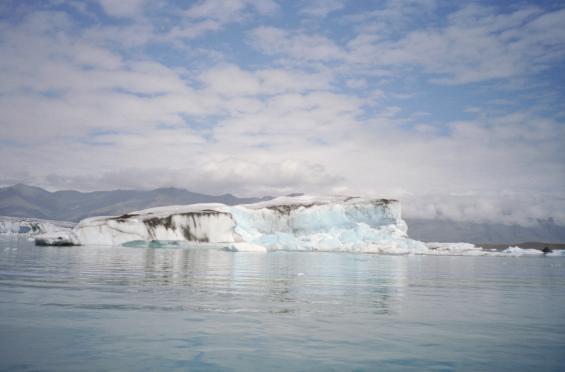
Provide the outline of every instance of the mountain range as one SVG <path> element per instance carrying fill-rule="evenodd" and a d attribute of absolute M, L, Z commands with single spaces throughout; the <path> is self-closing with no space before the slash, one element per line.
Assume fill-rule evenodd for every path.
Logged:
<path fill-rule="evenodd" d="M 0 215 L 19 217 L 28 217 L 66 221 L 78 221 L 84 218 L 94 216 L 101 216 L 118 215 L 137 210 L 160 206 L 202 203 L 220 203 L 231 205 L 255 202 L 271 198 L 239 198 L 229 194 L 216 196 L 196 193 L 181 189 L 173 188 L 161 188 L 149 191 L 137 190 L 121 190 L 86 192 L 82 192 L 71 190 L 66 190 L 50 192 L 41 188 L 22 184 L 0 188 Z"/>
<path fill-rule="evenodd" d="M 196 193 L 184 189 L 172 188 L 160 188 L 153 190 L 121 190 L 86 192 L 67 190 L 51 192 L 41 188 L 22 184 L 0 188 L 0 216 L 27 217 L 75 222 L 87 217 L 109 215 L 118 215 L 137 210 L 160 206 L 200 203 L 220 203 L 231 205 L 256 202 L 271 199 L 269 196 L 260 198 L 239 198 L 231 194 L 211 195 Z M 565 226 L 556 225 L 551 219 L 538 221 L 538 225 L 530 226 L 479 223 L 449 220 L 423 219 L 414 219 L 404 216 L 409 228 L 409 236 L 417 240 L 446 242 L 461 241 L 473 243 L 504 243 L 513 244 L 526 241 L 565 242 Z"/>

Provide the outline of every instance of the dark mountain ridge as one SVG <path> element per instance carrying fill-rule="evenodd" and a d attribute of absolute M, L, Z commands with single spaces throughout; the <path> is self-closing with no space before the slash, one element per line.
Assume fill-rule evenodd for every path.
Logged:
<path fill-rule="evenodd" d="M 19 184 L 0 189 L 0 215 L 19 217 L 29 217 L 69 221 L 78 221 L 86 217 L 105 215 L 117 215 L 136 210 L 160 206 L 199 203 L 221 203 L 230 205 L 255 202 L 270 199 L 270 197 L 260 198 L 239 198 L 231 194 L 217 195 L 208 195 L 175 188 L 160 188 L 148 191 L 138 190 L 122 190 L 83 192 L 71 190 L 63 190 L 50 192 L 38 187 Z"/>

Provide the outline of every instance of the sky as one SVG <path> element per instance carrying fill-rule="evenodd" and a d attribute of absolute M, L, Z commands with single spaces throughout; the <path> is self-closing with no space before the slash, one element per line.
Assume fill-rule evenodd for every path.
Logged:
<path fill-rule="evenodd" d="M 152 1 L 136 0 L 2 0 L 0 8 L 0 184 L 28 183 L 51 189 L 103 190 L 121 188 L 145 189 L 173 186 L 210 194 L 232 193 L 239 196 L 282 195 L 293 192 L 399 197 L 410 216 L 528 225 L 549 217 L 565 227 L 565 4 L 561 1 L 336 0 L 315 1 L 247 0 Z"/>

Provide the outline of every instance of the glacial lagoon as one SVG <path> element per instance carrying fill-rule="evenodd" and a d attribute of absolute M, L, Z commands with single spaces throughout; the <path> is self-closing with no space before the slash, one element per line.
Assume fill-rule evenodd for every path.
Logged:
<path fill-rule="evenodd" d="M 151 371 L 157 370 L 206 371 L 290 370 L 315 371 L 420 371 L 424 370 L 443 371 L 559 371 L 565 364 L 565 257 L 421 256 L 310 252 L 237 253 L 209 249 L 108 247 L 38 247 L 25 240 L 2 240 L 0 244 L 0 371 L 65 371 L 88 370 Z"/>

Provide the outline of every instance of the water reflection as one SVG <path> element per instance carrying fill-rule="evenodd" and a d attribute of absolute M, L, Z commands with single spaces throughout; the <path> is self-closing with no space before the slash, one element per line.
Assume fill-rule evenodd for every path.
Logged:
<path fill-rule="evenodd" d="M 418 257 L 353 254 L 278 252 L 266 254 L 234 253 L 215 250 L 106 247 L 36 247 L 28 242 L 0 242 L 0 370 L 83 370 L 86 358 L 90 368 L 97 370 L 353 370 L 443 370 L 447 369 L 494 370 L 558 370 L 563 364 L 565 318 L 557 311 L 565 305 L 563 263 L 551 260 L 490 257 Z"/>
<path fill-rule="evenodd" d="M 377 314 L 391 314 L 399 305 L 398 297 L 402 292 L 406 258 L 400 257 L 311 253 L 278 252 L 268 254 L 236 253 L 205 249 L 170 249 L 107 247 L 37 247 L 25 243 L 22 249 L 1 249 L 2 270 L 18 268 L 17 285 L 25 284 L 48 289 L 64 288 L 68 290 L 79 289 L 83 292 L 80 297 L 62 296 L 68 302 L 58 304 L 64 306 L 94 306 L 93 299 L 97 293 L 106 293 L 104 300 L 106 306 L 136 307 L 159 306 L 163 308 L 221 312 L 266 312 L 276 314 L 314 313 L 333 314 L 347 312 L 371 312 Z M 2 287 L 9 286 L 14 277 L 3 277 Z"/>

